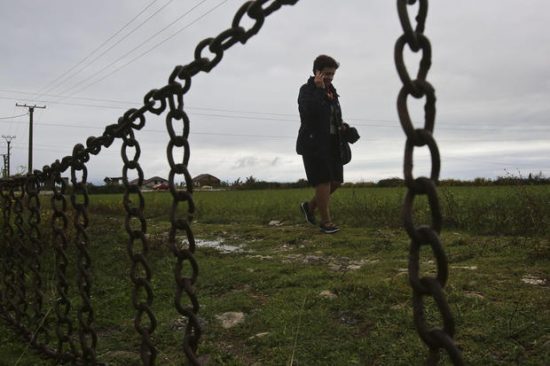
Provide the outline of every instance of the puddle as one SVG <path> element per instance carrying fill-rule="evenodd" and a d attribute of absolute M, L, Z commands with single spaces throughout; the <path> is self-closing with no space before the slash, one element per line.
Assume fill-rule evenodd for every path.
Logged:
<path fill-rule="evenodd" d="M 225 244 L 220 240 L 209 240 L 195 239 L 195 243 L 197 247 L 208 248 L 212 248 L 217 250 L 223 253 L 235 253 L 244 251 L 242 247 L 238 246 Z"/>

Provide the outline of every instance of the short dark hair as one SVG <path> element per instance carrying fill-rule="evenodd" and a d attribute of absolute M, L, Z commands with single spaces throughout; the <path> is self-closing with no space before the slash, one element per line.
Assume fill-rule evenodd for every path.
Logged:
<path fill-rule="evenodd" d="M 339 63 L 333 58 L 327 55 L 320 55 L 314 60 L 313 67 L 313 73 L 315 74 L 316 70 L 320 71 L 324 68 L 333 68 L 337 69 L 339 67 Z"/>

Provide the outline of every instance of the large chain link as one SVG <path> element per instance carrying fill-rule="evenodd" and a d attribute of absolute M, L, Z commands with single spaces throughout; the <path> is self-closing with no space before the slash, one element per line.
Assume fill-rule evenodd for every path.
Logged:
<path fill-rule="evenodd" d="M 88 250 L 89 240 L 86 230 L 88 226 L 88 214 L 87 210 L 89 203 L 89 199 L 86 186 L 87 178 L 87 168 L 85 164 L 89 159 L 89 154 L 81 154 L 84 149 L 83 145 L 78 144 L 74 147 L 71 165 L 71 181 L 73 186 L 73 190 L 71 194 L 71 202 L 74 209 L 75 245 L 77 249 L 77 282 L 81 300 L 81 303 L 77 313 L 79 324 L 78 332 L 82 351 L 83 360 L 86 365 L 95 365 L 96 361 L 96 352 L 97 337 L 94 327 L 94 311 L 91 302 L 91 292 L 92 280 L 90 271 L 91 265 L 91 259 Z M 82 174 L 79 180 L 78 174 Z"/>
<path fill-rule="evenodd" d="M 403 215 L 404 227 L 411 240 L 409 258 L 409 279 L 413 292 L 413 309 L 415 326 L 420 337 L 430 350 L 427 360 L 427 365 L 435 365 L 439 362 L 441 349 L 446 350 L 454 365 L 463 365 L 461 353 L 453 339 L 455 330 L 453 317 L 443 291 L 448 277 L 448 267 L 447 258 L 439 236 L 442 222 L 442 217 L 438 199 L 436 186 L 438 182 L 440 169 L 440 160 L 439 151 L 433 133 L 435 122 L 435 90 L 426 79 L 431 63 L 431 45 L 424 33 L 428 7 L 428 0 L 418 0 L 418 11 L 414 30 L 411 24 L 409 10 L 416 0 L 397 0 L 398 16 L 404 32 L 395 43 L 395 62 L 398 73 L 403 85 L 398 95 L 397 104 L 398 113 L 401 125 L 406 135 L 406 142 L 404 160 L 404 174 L 407 191 L 403 205 Z M 413 155 L 414 147 L 429 147 L 431 159 L 431 172 L 429 178 L 425 177 L 413 178 Z M 431 225 L 415 225 L 413 217 L 414 197 L 426 194 L 432 220 Z M 409 95 L 417 99 L 426 98 L 423 128 L 414 128 L 407 106 L 407 99 Z M 436 277 L 425 276 L 420 278 L 420 250 L 423 245 L 429 245 L 435 258 L 437 270 Z M 429 329 L 426 321 L 424 299 L 427 295 L 433 298 L 443 320 L 442 328 Z M 404 63 L 404 54 L 405 44 L 414 52 L 423 51 L 416 79 L 412 79 Z"/>
<path fill-rule="evenodd" d="M 142 337 L 141 350 L 141 358 L 144 366 L 154 365 L 157 352 L 151 340 L 151 336 L 155 329 L 157 322 L 152 310 L 153 292 L 151 285 L 151 269 L 147 260 L 148 244 L 146 238 L 146 221 L 144 215 L 145 203 L 141 188 L 145 176 L 139 164 L 139 159 L 141 152 L 139 144 L 134 135 L 133 130 L 128 129 L 128 133 L 124 135 L 121 151 L 123 162 L 123 182 L 125 189 L 123 204 L 126 211 L 125 227 L 129 237 L 127 246 L 128 254 L 132 263 L 131 266 L 130 277 L 134 287 L 132 291 L 132 303 L 136 311 L 134 321 L 135 329 Z M 136 183 L 129 183 L 128 172 L 135 169 L 138 176 Z M 139 223 L 137 228 L 132 228 L 132 223 L 135 219 Z M 129 158 L 131 150 L 134 149 L 133 157 Z"/>
<path fill-rule="evenodd" d="M 67 233 L 68 227 L 66 191 L 66 184 L 58 172 L 51 180 L 51 184 L 53 192 L 51 199 L 52 214 L 51 225 L 53 246 L 55 251 L 56 279 L 56 288 L 58 296 L 55 303 L 55 309 L 57 320 L 55 331 L 58 339 L 56 356 L 58 363 L 76 360 L 78 354 L 73 339 L 73 321 L 70 315 L 71 307 L 71 302 L 69 296 L 69 284 L 67 278 L 67 268 L 69 263 L 67 255 L 67 250 L 69 241 Z"/>

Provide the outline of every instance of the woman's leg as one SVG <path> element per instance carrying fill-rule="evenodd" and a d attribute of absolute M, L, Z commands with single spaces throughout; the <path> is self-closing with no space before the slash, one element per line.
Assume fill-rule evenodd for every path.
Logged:
<path fill-rule="evenodd" d="M 321 183 L 315 187 L 315 195 L 309 203 L 309 209 L 310 213 L 314 213 L 315 210 L 318 209 L 320 213 L 321 219 L 321 223 L 326 223 L 331 222 L 331 219 L 329 209 L 329 205 L 330 195 L 332 191 L 331 187 L 331 183 Z"/>

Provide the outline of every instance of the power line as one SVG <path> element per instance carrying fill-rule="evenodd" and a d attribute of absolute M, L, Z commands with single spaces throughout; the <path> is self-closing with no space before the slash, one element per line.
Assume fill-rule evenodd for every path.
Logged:
<path fill-rule="evenodd" d="M 79 89 L 73 92 L 70 96 L 77 94 L 102 81 L 113 74 L 144 56 L 151 52 L 169 40 L 173 38 L 178 34 L 191 26 L 211 13 L 229 0 L 223 0 L 223 1 L 207 11 L 187 25 L 177 31 L 169 37 L 163 40 L 148 50 L 135 57 L 126 63 L 115 69 L 102 77 Z M 93 74 L 82 82 L 86 81 L 104 71 L 108 67 L 105 67 L 97 72 Z M 63 91 L 66 93 L 73 90 L 73 88 Z M 110 66 L 114 63 L 112 63 L 107 66 Z"/>
<path fill-rule="evenodd" d="M 187 107 L 186 110 L 195 116 L 200 116 L 229 119 L 260 120 L 279 122 L 286 122 L 299 123 L 298 114 L 286 113 L 265 112 L 227 109 L 207 107 Z M 490 128 L 498 127 L 502 131 L 521 130 L 525 130 L 524 126 L 515 125 L 511 127 L 503 127 L 502 124 L 497 124 L 477 123 L 473 125 L 477 127 L 467 127 L 461 123 L 454 123 L 453 126 L 442 125 L 441 120 L 437 130 L 474 131 L 486 130 Z M 375 119 L 360 117 L 353 117 L 346 120 L 353 123 L 354 126 L 388 128 L 399 128 L 398 120 L 379 119 Z M 50 104 L 57 104 L 86 107 L 104 109 L 120 109 L 124 107 L 118 106 L 63 102 L 47 100 L 25 99 L 25 100 Z M 62 95 L 49 95 L 74 99 L 125 104 L 125 107 L 135 105 L 135 102 L 109 99 L 103 99 L 84 97 L 70 97 Z M 293 119 L 272 118 L 253 116 L 247 116 L 231 114 L 218 114 L 194 112 L 195 110 L 204 111 L 235 113 L 241 113 L 255 115 L 294 117 Z M 538 130 L 548 131 L 550 126 L 532 126 L 528 131 Z M 33 94 L 28 92 L 0 89 L 0 91 L 12 92 L 22 94 Z M 358 123 L 355 121 L 376 122 L 386 122 L 391 124 Z M 0 99 L 14 99 L 8 97 L 0 96 Z M 1 119 L 7 119 L 11 117 L 0 118 Z M 19 116 L 14 116 L 10 118 L 21 117 Z"/>
<path fill-rule="evenodd" d="M 126 57 L 127 56 L 132 53 L 157 35 L 162 32 L 181 19 L 208 0 L 202 0 L 197 4 L 180 16 L 174 21 L 142 42 L 132 49 L 116 59 L 91 75 L 82 80 L 77 84 L 69 88 L 64 90 L 63 93 L 73 90 L 81 84 L 91 79 L 102 72 Z M 151 16 L 155 15 L 166 6 L 174 0 L 171 0 L 155 13 Z M 99 56 L 103 55 L 113 47 L 121 41 L 119 41 L 114 45 Z"/>
<path fill-rule="evenodd" d="M 57 94 L 51 94 L 43 93 L 42 96 L 51 97 L 56 97 L 68 99 L 77 99 L 94 101 L 120 103 L 133 105 L 135 101 L 126 101 L 107 99 L 98 98 L 84 97 L 72 96 Z M 20 94 L 26 95 L 30 95 L 34 96 L 37 93 L 32 92 L 10 89 L 0 89 L 0 92 Z M 34 99 L 25 99 L 34 102 L 41 102 L 41 100 Z M 4 99 L 8 99 L 8 97 L 1 97 Z M 59 104 L 63 104 L 62 102 L 58 102 Z M 10 98 L 13 99 L 15 98 Z"/>
<path fill-rule="evenodd" d="M 117 45 L 138 29 L 161 11 L 172 2 L 175 0 L 170 0 L 166 3 L 159 9 L 151 15 L 136 27 L 130 32 L 114 44 L 91 61 L 83 68 L 76 74 L 73 77 L 77 75 L 84 70 L 90 65 L 100 58 Z M 71 87 L 65 90 L 65 92 L 73 89 L 89 79 L 91 77 L 87 77 Z M 98 73 L 94 73 L 92 76 L 96 75 Z M 99 72 L 104 69 L 103 67 Z M 109 64 L 110 65 L 113 63 Z"/>
<path fill-rule="evenodd" d="M 102 68 L 102 69 L 98 71 L 71 88 L 65 90 L 65 92 L 72 90 L 80 84 L 91 79 L 95 76 L 101 73 L 108 68 L 113 65 L 122 60 L 129 55 L 146 43 L 164 31 L 183 18 L 208 0 L 202 0 L 190 9 L 181 15 L 169 24 L 160 30 L 155 33 L 151 36 L 126 53 L 110 63 Z"/>
<path fill-rule="evenodd" d="M 0 120 L 15 118 L 16 118 L 20 117 L 25 116 L 29 113 L 23 113 L 25 114 L 16 115 L 16 116 L 0 117 Z"/>
<path fill-rule="evenodd" d="M 288 139 L 292 140 L 296 138 L 295 136 L 273 135 L 247 134 L 242 134 L 218 132 L 198 131 L 194 131 L 189 134 L 194 135 L 219 136 L 230 137 L 243 137 L 277 139 Z M 519 139 L 517 137 L 501 140 L 495 139 L 493 135 L 490 139 L 485 139 L 459 138 L 455 137 L 449 138 L 439 138 L 443 142 L 448 142 L 450 141 L 455 142 L 459 141 L 476 142 L 498 142 L 502 143 L 507 142 L 538 141 L 545 141 L 537 136 L 533 138 Z M 77 125 L 65 123 L 56 123 L 42 122 L 37 125 L 43 126 L 82 129 L 83 125 Z M 380 142 L 386 143 L 392 139 L 386 138 L 362 138 L 361 141 Z M 146 134 L 152 133 L 161 134 L 166 134 L 166 130 L 152 129 L 146 129 L 139 132 Z M 85 122 L 86 128 L 102 131 L 104 128 L 100 126 L 93 126 L 93 122 Z"/>
<path fill-rule="evenodd" d="M 119 109 L 124 108 L 126 107 L 118 106 L 120 107 L 115 106 L 99 105 L 90 104 L 78 103 L 62 102 L 50 100 L 46 100 L 40 99 L 41 100 L 34 99 L 20 98 L 20 99 L 31 102 L 35 102 L 51 104 L 57 104 L 73 106 L 77 106 L 90 108 L 109 109 Z M 0 96 L 0 99 L 12 100 L 15 98 Z"/>
<path fill-rule="evenodd" d="M 262 120 L 278 122 L 288 122 L 299 123 L 298 114 L 286 113 L 265 112 L 227 109 L 207 107 L 187 107 L 186 111 L 206 111 L 271 116 L 294 117 L 293 119 L 288 119 L 244 116 L 231 114 L 212 114 L 193 112 L 192 114 L 198 116 L 204 116 L 218 118 L 233 118 L 251 120 Z M 440 120 L 440 123 L 436 130 L 476 131 L 497 127 L 502 131 L 523 130 L 526 128 L 517 124 L 511 127 L 503 127 L 502 124 L 489 124 L 481 122 L 472 125 L 476 127 L 466 127 L 473 124 L 465 125 L 462 123 L 453 123 L 453 126 L 444 125 Z M 351 117 L 346 119 L 355 126 L 389 128 L 399 128 L 398 120 L 380 119 L 376 119 L 360 117 Z M 28 99 L 24 98 L 24 100 L 41 103 L 67 105 L 103 109 L 119 109 L 124 108 L 118 106 L 66 102 L 47 100 Z M 131 101 L 127 101 L 108 99 L 59 95 L 52 94 L 47 96 L 94 101 L 124 104 L 124 107 L 132 106 L 136 104 Z M 531 126 L 529 131 L 538 130 L 546 131 L 550 129 L 550 126 L 545 125 L 543 126 Z M 22 94 L 34 94 L 28 92 L 0 89 L 0 91 L 17 93 Z M 386 122 L 392 124 L 357 123 L 361 121 L 366 122 Z M 11 100 L 15 98 L 0 96 L 0 99 L 6 99 Z"/>
<path fill-rule="evenodd" d="M 253 114 L 295 117 L 299 114 L 296 113 L 284 113 L 276 112 L 254 111 L 240 110 L 219 108 L 207 107 L 186 107 L 186 110 L 200 110 L 220 112 Z M 72 99 L 85 100 L 95 102 L 102 102 L 122 104 L 126 107 L 131 107 L 135 106 L 135 101 L 130 101 L 110 99 L 54 94 L 43 94 L 44 96 L 55 97 L 66 99 Z M 108 105 L 84 104 L 45 100 L 40 99 L 24 98 L 24 100 L 32 102 L 79 106 L 97 108 L 118 109 L 118 107 Z M 350 117 L 346 120 L 353 121 L 376 122 L 384 122 L 397 124 L 400 122 L 396 119 L 379 119 L 360 117 Z M 503 128 L 502 124 L 488 124 L 479 122 L 466 124 L 462 122 L 460 123 L 453 123 L 454 125 L 484 127 L 494 127 Z M 0 92 L 13 93 L 27 95 L 36 95 L 32 92 L 9 89 L 0 89 Z M 18 99 L 2 96 L 0 96 L 0 99 L 8 99 L 6 100 Z M 525 127 L 520 126 L 517 128 L 525 129 Z M 438 128 L 442 127 L 440 121 Z M 547 125 L 537 127 L 547 127 Z"/>
<path fill-rule="evenodd" d="M 297 124 L 299 123 L 299 119 L 290 119 L 272 118 L 256 116 L 230 115 L 197 112 L 193 112 L 189 115 L 204 117 L 230 119 L 247 120 L 258 121 L 289 122 Z M 354 123 L 354 126 L 364 127 L 387 128 L 400 128 L 396 123 L 389 125 Z M 446 130 L 457 131 L 475 131 L 479 132 L 480 128 L 467 128 L 455 127 L 439 126 L 438 130 L 448 131 Z M 44 123 L 40 123 L 40 125 L 47 125 L 63 127 L 69 127 L 80 128 L 82 127 L 69 124 Z M 519 129 L 523 130 L 523 127 L 513 127 L 511 128 L 501 128 L 501 131 L 514 131 Z M 216 109 L 200 108 L 187 108 L 191 111 L 196 109 L 203 110 L 214 110 Z M 468 141 L 487 141 L 487 139 L 476 139 L 468 138 Z M 21 122 L 17 121 L 2 120 L 0 123 L 8 123 Z M 548 127 L 543 126 L 537 130 L 548 131 Z M 96 123 L 94 122 L 81 122 L 88 125 Z M 487 130 L 493 135 L 494 135 L 494 130 Z M 117 107 L 109 107 L 115 109 L 120 109 Z M 248 112 L 251 113 L 263 113 L 261 112 Z M 460 140 L 459 138 L 455 137 L 454 140 Z M 104 128 L 99 126 L 95 128 Z M 98 106 L 94 107 L 103 108 Z"/>
<path fill-rule="evenodd" d="M 50 82 L 44 87 L 35 95 L 39 96 L 42 95 L 58 86 L 63 84 L 63 83 L 50 87 L 52 83 L 53 84 L 62 78 L 83 63 L 95 53 L 127 27 L 150 7 L 159 0 L 153 0 L 135 16 L 128 22 L 122 27 L 92 51 L 76 64 L 66 71 L 57 77 L 57 78 Z M 79 73 L 77 72 L 73 77 Z"/>

